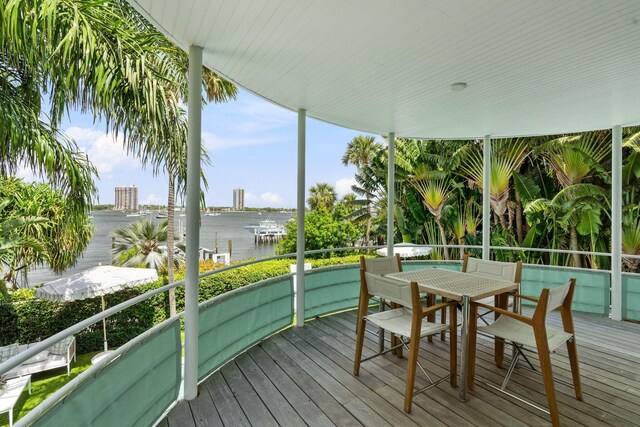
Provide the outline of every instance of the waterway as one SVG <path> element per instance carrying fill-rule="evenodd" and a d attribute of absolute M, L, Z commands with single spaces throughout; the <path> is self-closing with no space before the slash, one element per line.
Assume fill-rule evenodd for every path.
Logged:
<path fill-rule="evenodd" d="M 264 213 L 260 215 L 256 212 L 221 212 L 219 216 L 201 216 L 200 240 L 200 246 L 210 249 L 214 249 L 217 241 L 219 253 L 228 252 L 228 241 L 232 241 L 232 260 L 269 257 L 275 254 L 276 244 L 255 244 L 253 234 L 242 227 L 249 225 L 257 225 L 260 221 L 268 219 L 276 221 L 279 225 L 284 225 L 292 217 L 291 213 Z M 29 282 L 31 286 L 91 268 L 100 264 L 111 264 L 111 252 L 112 239 L 108 234 L 115 229 L 139 221 L 143 217 L 127 217 L 124 212 L 106 210 L 93 212 L 94 235 L 86 251 L 78 261 L 77 265 L 58 276 L 46 268 L 35 269 L 29 273 Z M 176 212 L 175 218 L 176 236 L 185 228 L 185 217 Z M 156 212 L 152 212 L 149 216 L 145 217 L 154 222 L 161 221 L 155 218 Z"/>

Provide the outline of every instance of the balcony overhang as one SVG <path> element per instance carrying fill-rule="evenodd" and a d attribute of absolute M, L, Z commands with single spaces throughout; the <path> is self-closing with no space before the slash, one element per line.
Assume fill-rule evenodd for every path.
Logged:
<path fill-rule="evenodd" d="M 379 134 L 391 132 L 403 137 L 450 138 L 552 134 L 607 128 L 640 123 L 640 55 L 640 2 L 629 0 L 539 0 L 433 1 L 415 0 L 399 2 L 390 0 L 262 1 L 193 0 L 177 2 L 169 0 L 130 0 L 152 23 L 185 50 L 191 45 L 203 46 L 204 64 L 243 88 L 292 111 L 304 108 L 310 117 L 354 129 Z"/>

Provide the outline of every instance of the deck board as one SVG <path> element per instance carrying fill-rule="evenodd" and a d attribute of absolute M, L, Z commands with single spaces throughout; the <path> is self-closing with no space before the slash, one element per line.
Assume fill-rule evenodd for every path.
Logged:
<path fill-rule="evenodd" d="M 179 403 L 161 423 L 165 426 L 266 426 L 270 425 L 351 426 L 413 426 L 420 425 L 447 426 L 527 426 L 550 425 L 546 414 L 495 391 L 479 381 L 466 402 L 457 400 L 458 391 L 446 383 L 414 397 L 414 409 L 410 415 L 402 411 L 407 360 L 389 354 L 363 363 L 360 377 L 353 376 L 354 329 L 355 313 L 351 311 L 310 321 L 302 328 L 292 328 L 270 338 L 230 362 L 204 382 L 196 401 Z M 575 400 L 568 360 L 564 346 L 551 356 L 561 423 L 568 426 L 637 426 L 640 413 L 640 324 L 612 321 L 598 316 L 575 313 L 574 317 L 584 398 L 582 402 Z M 517 368 L 509 385 L 510 390 L 543 406 L 547 406 L 541 375 L 528 369 Z M 420 359 L 430 374 L 437 377 L 448 373 L 448 343 L 435 339 L 433 343 L 422 342 Z M 494 383 L 500 382 L 506 370 L 495 367 L 492 340 L 479 336 L 478 341 L 476 378 Z M 377 350 L 377 337 L 367 332 L 363 354 L 370 355 Z M 550 325 L 561 326 L 559 316 L 551 315 L 549 321 Z M 419 371 L 416 386 L 426 385 L 427 381 Z M 532 353 L 531 362 L 538 367 L 537 357 Z"/>

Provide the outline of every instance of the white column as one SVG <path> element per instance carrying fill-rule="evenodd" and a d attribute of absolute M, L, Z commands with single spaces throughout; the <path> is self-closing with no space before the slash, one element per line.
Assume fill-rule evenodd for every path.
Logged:
<path fill-rule="evenodd" d="M 622 127 L 618 125 L 613 127 L 612 132 L 612 175 L 611 192 L 612 196 L 611 205 L 612 205 L 611 226 L 612 253 L 611 260 L 611 318 L 615 320 L 622 320 L 622 287 L 621 264 L 622 228 Z"/>
<path fill-rule="evenodd" d="M 305 231 L 304 227 L 305 211 L 305 182 L 306 142 L 306 110 L 298 109 L 298 142 L 297 175 L 297 220 L 296 283 L 296 317 L 295 326 L 304 326 L 304 313 L 305 309 L 304 296 L 304 277 Z"/>
<path fill-rule="evenodd" d="M 186 263 L 185 286 L 185 307 L 184 394 L 185 401 L 197 398 L 198 366 L 198 316 L 199 236 L 200 214 L 200 185 L 201 113 L 202 103 L 201 99 L 202 65 L 202 48 L 191 45 L 189 51 L 188 86 L 189 91 L 188 102 L 188 134 L 187 167 L 186 216 Z"/>
<path fill-rule="evenodd" d="M 388 191 L 387 198 L 388 196 L 387 217 L 387 252 L 388 256 L 393 255 L 394 235 L 394 222 L 395 190 L 395 133 L 391 132 L 388 136 Z"/>
<path fill-rule="evenodd" d="M 484 136 L 483 151 L 483 181 L 482 220 L 482 259 L 486 260 L 490 260 L 490 229 L 491 219 L 490 196 L 490 181 L 491 159 L 491 138 L 488 134 Z"/>

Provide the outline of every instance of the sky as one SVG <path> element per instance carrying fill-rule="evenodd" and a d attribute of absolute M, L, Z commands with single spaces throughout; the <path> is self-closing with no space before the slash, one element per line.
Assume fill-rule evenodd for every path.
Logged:
<path fill-rule="evenodd" d="M 296 207 L 297 114 L 270 103 L 241 89 L 237 100 L 222 104 L 209 104 L 204 107 L 202 117 L 202 138 L 213 164 L 203 169 L 210 187 L 206 195 L 207 206 L 231 206 L 234 187 L 245 188 L 245 207 L 272 207 L 289 209 Z M 167 204 L 167 175 L 153 176 L 150 170 L 143 170 L 139 160 L 123 151 L 122 136 L 105 133 L 105 124 L 93 121 L 92 115 L 72 110 L 62 124 L 61 129 L 75 140 L 81 150 L 85 152 L 98 171 L 99 177 L 96 181 L 100 199 L 93 202 L 97 204 L 114 204 L 115 187 L 121 185 L 134 185 L 138 187 L 139 204 Z M 350 140 L 363 133 L 307 118 L 306 177 L 306 188 L 323 181 L 335 187 L 340 198 L 349 192 L 354 180 L 355 166 L 343 166 L 341 159 Z M 34 179 L 30 171 L 22 170 L 18 174 L 28 180 Z"/>

